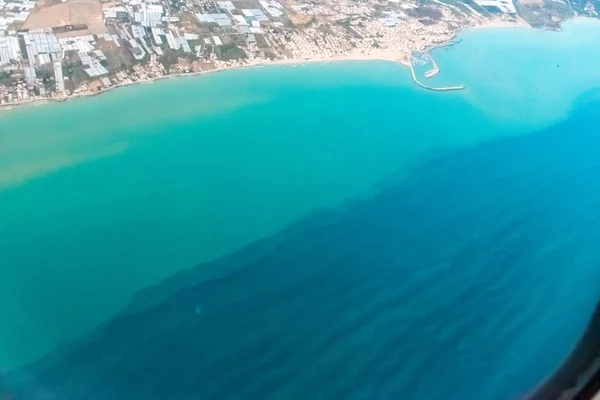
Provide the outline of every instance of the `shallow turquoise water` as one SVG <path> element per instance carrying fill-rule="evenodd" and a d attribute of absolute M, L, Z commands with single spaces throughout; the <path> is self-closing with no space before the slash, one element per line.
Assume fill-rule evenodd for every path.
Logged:
<path fill-rule="evenodd" d="M 391 220 L 395 216 L 428 215 L 390 228 L 394 235 L 389 258 L 382 258 L 366 292 L 357 292 L 362 305 L 346 301 L 368 272 L 369 257 L 341 248 L 337 257 L 352 255 L 363 262 L 346 271 L 342 262 L 326 262 L 331 240 L 346 236 L 354 240 L 352 249 L 378 249 L 390 239 L 374 225 L 362 233 L 360 225 L 345 224 L 358 211 L 350 211 L 339 223 L 341 231 L 326 231 L 330 241 L 312 243 L 323 252 L 312 252 L 303 267 L 311 285 L 318 285 L 321 276 L 325 295 L 292 304 L 310 310 L 336 293 L 347 310 L 369 309 L 380 302 L 371 290 L 392 274 L 400 283 L 384 287 L 384 295 L 394 298 L 392 321 L 433 337 L 427 322 L 442 306 L 450 327 L 447 339 L 459 337 L 459 352 L 449 351 L 444 361 L 466 366 L 451 378 L 467 380 L 481 358 L 484 339 L 493 338 L 489 371 L 520 371 L 518 348 L 535 342 L 549 314 L 541 313 L 529 330 L 527 324 L 545 304 L 552 304 L 552 318 L 573 322 L 568 331 L 551 324 L 558 347 L 514 386 L 524 391 L 562 358 L 577 336 L 596 297 L 595 287 L 580 291 L 571 303 L 563 297 L 594 274 L 596 231 L 573 223 L 592 207 L 597 192 L 590 179 L 545 198 L 545 211 L 526 187 L 541 182 L 545 191 L 595 165 L 590 157 L 578 161 L 552 153 L 552 140 L 566 140 L 559 131 L 545 136 L 543 130 L 567 119 L 562 128 L 585 131 L 577 140 L 596 139 L 580 124 L 591 122 L 589 116 L 575 118 L 579 96 L 600 84 L 597 72 L 579 71 L 565 60 L 578 56 L 584 45 L 551 47 L 546 33 L 518 30 L 530 39 L 514 44 L 512 30 L 467 31 L 464 42 L 436 58 L 444 72 L 434 79 L 459 79 L 468 90 L 443 94 L 424 91 L 412 84 L 406 68 L 388 63 L 348 63 L 252 69 L 131 87 L 96 98 L 0 114 L 0 288 L 7 306 L 0 308 L 0 366 L 6 370 L 34 360 L 68 340 L 76 339 L 124 308 L 135 293 L 180 271 L 227 254 L 257 240 L 277 233 L 294 221 L 324 208 L 343 214 L 351 199 L 364 198 L 362 224 Z M 498 65 L 499 61 L 531 53 L 534 45 L 540 60 L 558 60 L 562 69 L 549 71 L 542 62 L 523 65 L 519 74 L 505 72 L 502 88 L 493 86 L 486 70 L 472 68 L 468 75 L 448 71 L 470 71 L 462 63 L 451 64 L 453 52 Z M 420 348 L 418 336 L 409 336 L 395 357 L 415 357 L 401 379 L 412 380 L 429 365 L 444 374 L 431 349 Z M 263 308 L 261 283 L 251 268 L 230 286 L 226 284 L 203 301 L 223 302 L 218 293 L 236 299 L 235 288 L 255 287 L 257 303 Z M 368 201 L 384 188 L 398 186 L 414 201 L 405 205 L 397 196 L 388 208 Z M 353 342 L 343 345 L 343 330 L 335 330 L 341 347 L 329 356 L 338 370 L 352 360 Z M 419 264 L 419 254 L 397 255 L 420 243 L 441 266 L 431 269 Z M 221 276 L 241 266 L 223 263 L 205 266 L 200 276 Z M 293 274 L 277 288 L 276 268 L 257 267 L 276 284 L 271 290 L 288 291 L 297 278 Z M 368 379 L 389 382 L 382 389 L 392 393 L 402 387 L 383 368 Z M 336 315 L 308 313 L 306 322 L 315 332 Z M 420 176 L 402 183 L 413 167 L 432 165 L 432 182 Z M 476 45 L 480 32 L 503 50 L 483 54 Z M 571 35 L 600 28 L 587 22 L 568 25 L 563 34 Z M 490 372 L 480 389 L 484 394 L 506 382 Z M 516 245 L 510 240 L 514 219 L 527 227 Z M 532 142 L 495 142 L 500 137 L 532 134 Z M 499 242 L 504 252 L 524 251 L 524 260 L 493 252 Z M 532 89 L 561 100 L 541 105 Z M 523 365 L 540 358 L 541 345 L 522 358 Z M 445 242 L 460 248 L 457 262 L 443 261 L 457 248 L 442 249 Z M 579 232 L 580 241 L 558 235 L 564 227 Z M 438 268 L 464 268 L 454 281 Z M 539 74 L 553 77 L 551 85 L 534 86 Z M 514 184 L 513 197 L 490 189 Z M 453 156 L 445 174 L 434 161 Z M 378 338 L 389 322 L 374 326 L 370 339 Z M 403 296 L 417 289 L 420 294 L 409 307 Z M 322 376 L 301 368 L 306 380 L 320 381 Z M 485 308 L 480 308 L 460 289 L 471 290 Z M 268 309 L 257 313 L 257 322 L 269 324 Z M 350 312 L 336 319 L 342 327 L 356 316 Z M 430 382 L 424 378 L 415 385 L 415 397 Z M 569 189 L 578 196 L 566 215 Z M 432 238 L 437 226 L 454 236 Z M 365 210 L 379 206 L 390 213 L 371 215 Z M 158 289 L 155 296 L 162 299 L 177 291 Z M 497 213 L 504 208 L 519 207 L 517 215 Z M 287 264 L 274 256 L 270 265 L 284 269 Z M 453 302 L 438 301 L 457 287 Z M 495 163 L 482 165 L 482 156 L 497 156 Z M 451 213 L 453 204 L 464 213 L 465 221 Z M 289 315 L 283 304 L 272 315 Z M 383 361 L 402 370 L 397 358 Z M 499 316 L 481 324 L 484 313 Z M 300 280 L 295 290 L 312 290 Z M 531 291 L 532 285 L 545 282 L 540 291 Z M 548 267 L 560 252 L 562 262 Z M 278 390 L 295 392 L 292 383 Z M 367 361 L 356 362 L 356 375 Z M 373 343 L 355 338 L 363 348 Z M 328 273 L 346 277 L 340 283 Z M 536 164 L 536 154 L 548 156 Z M 304 293 L 286 292 L 301 299 Z M 477 146 L 489 142 L 480 154 Z M 521 274 L 535 276 L 529 282 Z"/>
<path fill-rule="evenodd" d="M 574 112 L 566 121 L 534 134 L 497 140 L 430 159 L 410 172 L 388 178 L 387 185 L 360 199 L 310 216 L 232 255 L 178 274 L 137 296 L 133 304 L 90 336 L 27 368 L 0 377 L 0 394 L 24 399 L 42 395 L 46 398 L 125 399 L 263 399 L 267 398 L 302 399 L 476 398 L 493 399 L 521 398 L 560 363 L 582 331 L 598 297 L 600 220 L 600 173 L 597 100 Z"/>
<path fill-rule="evenodd" d="M 462 95 L 476 107 L 505 125 L 526 126 L 533 130 L 566 117 L 570 111 L 574 99 L 591 88 L 597 87 L 600 80 L 600 70 L 587 67 L 600 63 L 600 52 L 598 48 L 598 20 L 579 19 L 565 22 L 562 32 L 535 30 L 525 28 L 509 29 L 469 29 L 458 35 L 459 45 L 433 50 L 432 55 L 440 66 L 441 72 L 426 82 L 440 86 L 467 83 L 467 89 Z"/>
<path fill-rule="evenodd" d="M 74 337 L 121 309 L 137 290 L 166 278 L 172 273 L 229 252 L 274 232 L 316 209 L 332 206 L 365 192 L 413 158 L 435 147 L 478 140 L 476 131 L 465 135 L 460 129 L 448 130 L 443 115 L 456 118 L 470 107 L 457 96 L 455 102 L 415 89 L 403 68 L 389 63 L 353 64 L 248 70 L 196 79 L 163 82 L 58 107 L 39 107 L 36 120 L 19 114 L 0 120 L 10 129 L 0 129 L 14 147 L 5 167 L 6 175 L 20 177 L 30 173 L 28 158 L 44 168 L 61 170 L 23 182 L 9 182 L 0 199 L 0 252 L 5 270 L 3 288 L 19 306 L 9 310 L 11 323 L 2 333 L 9 352 L 37 354 L 43 349 L 50 349 L 57 338 Z M 471 113 L 467 120 L 486 136 L 494 127 L 481 114 Z M 178 94 L 174 119 L 170 119 L 161 97 Z M 18 346 L 25 330 L 32 340 L 27 348 Z M 440 114 L 436 121 L 427 121 L 430 111 Z M 133 115 L 118 115 L 121 108 Z M 39 142 L 30 151 L 31 140 Z M 139 104 L 131 112 L 131 101 Z"/>

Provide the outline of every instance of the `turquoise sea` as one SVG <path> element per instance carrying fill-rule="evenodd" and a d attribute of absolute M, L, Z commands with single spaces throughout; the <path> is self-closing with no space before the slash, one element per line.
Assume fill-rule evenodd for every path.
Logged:
<path fill-rule="evenodd" d="M 132 86 L 97 97 L 0 112 L 0 297 L 0 397 L 68 399 L 509 399 L 523 396 L 557 367 L 581 334 L 600 293 L 600 112 L 600 69 L 588 67 L 600 64 L 600 23 L 588 20 L 569 21 L 561 33 L 523 29 L 481 29 L 462 32 L 457 45 L 432 51 L 442 71 L 431 84 L 465 84 L 467 90 L 443 93 L 426 91 L 413 84 L 407 67 L 385 62 L 351 62 L 255 68 Z"/>

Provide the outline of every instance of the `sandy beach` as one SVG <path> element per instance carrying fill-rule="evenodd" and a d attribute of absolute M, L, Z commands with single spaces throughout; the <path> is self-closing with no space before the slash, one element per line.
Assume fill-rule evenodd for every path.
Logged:
<path fill-rule="evenodd" d="M 351 61 L 384 61 L 395 62 L 403 65 L 409 67 L 410 63 L 409 56 L 395 51 L 387 50 L 381 50 L 368 55 L 352 55 L 341 57 L 327 57 L 304 59 L 293 59 L 252 62 L 240 65 L 221 67 L 209 70 L 194 72 L 169 74 L 151 79 L 119 84 L 94 92 L 80 93 L 61 98 L 38 98 L 26 101 L 8 103 L 0 105 L 0 111 L 7 111 L 17 107 L 30 106 L 37 106 L 54 102 L 64 102 L 73 99 L 95 96 L 112 91 L 116 89 L 128 86 L 140 84 L 147 84 L 166 79 L 204 75 L 231 70 L 259 67 L 264 66 L 287 65 L 294 65 L 318 63 L 344 62 Z"/>
<path fill-rule="evenodd" d="M 194 72 L 169 74 L 148 80 L 143 80 L 119 84 L 94 92 L 80 93 L 61 98 L 36 98 L 31 100 L 8 103 L 0 105 L 0 111 L 6 111 L 17 107 L 46 104 L 52 102 L 64 102 L 73 99 L 94 96 L 109 92 L 119 88 L 137 84 L 146 84 L 165 79 L 169 79 L 181 77 L 196 76 L 225 71 L 263 66 L 282 65 L 296 65 L 312 63 L 324 63 L 354 61 L 382 61 L 395 62 L 410 67 L 410 55 L 397 50 L 384 49 L 374 50 L 368 54 L 351 54 L 339 57 L 325 57 L 298 59 L 288 59 L 253 62 L 238 65 L 219 67 L 211 70 Z M 532 29 L 525 21 L 520 19 L 515 22 L 498 19 L 492 19 L 483 24 L 464 28 L 456 32 L 456 35 L 446 42 L 434 45 L 427 48 L 428 52 L 434 49 L 446 46 L 452 42 L 461 31 L 468 29 L 513 28 L 528 28 Z"/>

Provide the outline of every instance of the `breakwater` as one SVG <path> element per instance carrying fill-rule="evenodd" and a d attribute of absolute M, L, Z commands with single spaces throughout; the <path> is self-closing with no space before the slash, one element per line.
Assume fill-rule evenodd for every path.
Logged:
<path fill-rule="evenodd" d="M 416 74 L 414 70 L 413 61 L 411 57 L 411 61 L 409 65 L 411 72 L 412 78 L 415 83 L 425 89 L 435 91 L 448 91 L 461 90 L 465 89 L 465 85 L 460 85 L 444 87 L 434 87 L 426 85 L 421 82 L 417 79 Z"/>

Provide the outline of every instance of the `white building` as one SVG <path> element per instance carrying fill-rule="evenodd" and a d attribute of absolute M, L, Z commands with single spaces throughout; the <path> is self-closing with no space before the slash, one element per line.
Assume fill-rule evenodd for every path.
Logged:
<path fill-rule="evenodd" d="M 161 21 L 164 11 L 163 7 L 160 5 L 151 4 L 149 5 L 142 3 L 137 11 L 134 12 L 134 21 L 145 27 L 155 27 L 161 25 Z"/>

